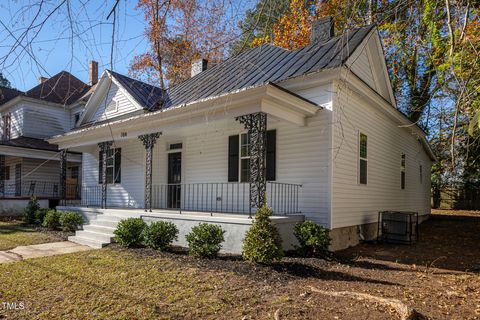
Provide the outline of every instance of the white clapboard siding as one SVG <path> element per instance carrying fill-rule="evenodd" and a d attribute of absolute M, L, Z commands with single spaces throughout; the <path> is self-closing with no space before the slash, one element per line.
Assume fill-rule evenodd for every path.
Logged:
<path fill-rule="evenodd" d="M 113 207 L 131 207 L 136 208 L 143 207 L 144 197 L 144 163 L 145 161 L 144 148 L 139 140 L 129 140 L 116 143 L 116 147 L 121 148 L 121 183 L 117 184 L 109 184 L 107 191 L 107 205 Z M 82 158 L 82 163 L 83 167 L 82 174 L 82 185 L 90 187 L 95 186 L 99 186 L 98 161 L 99 152 L 98 148 L 91 148 L 89 152 L 84 152 Z"/>
<path fill-rule="evenodd" d="M 429 213 L 431 161 L 410 128 L 403 128 L 380 111 L 367 103 L 356 94 L 342 87 L 335 96 L 333 104 L 334 116 L 333 174 L 332 195 L 332 227 L 337 228 L 373 222 L 377 221 L 378 210 L 404 210 L 417 211 L 420 215 Z M 360 131 L 368 136 L 368 185 L 359 185 L 358 180 L 358 137 Z M 402 190 L 400 186 L 400 168 L 402 152 L 406 154 L 406 189 Z M 423 165 L 423 184 L 420 183 L 419 165 Z"/>
<path fill-rule="evenodd" d="M 68 109 L 60 106 L 47 106 L 40 104 L 23 104 L 24 122 L 24 136 L 35 138 L 45 138 L 63 133 L 70 129 L 70 118 L 69 120 L 70 113 Z"/>
<path fill-rule="evenodd" d="M 360 46 L 356 57 L 352 57 L 353 65 L 352 63 L 351 70 L 358 76 L 373 89 L 377 91 L 375 80 L 371 63 L 369 59 L 368 52 L 368 47 L 364 47 Z"/>
<path fill-rule="evenodd" d="M 11 139 L 15 139 L 24 134 L 24 115 L 23 108 L 19 106 L 14 106 L 3 112 L 2 115 L 9 114 L 10 114 L 11 120 L 11 131 L 10 133 Z M 3 123 L 4 122 L 0 121 L 2 127 L 0 133 L 3 132 Z"/>
<path fill-rule="evenodd" d="M 135 107 L 120 88 L 116 84 L 112 82 L 109 90 L 105 97 L 99 105 L 92 118 L 87 120 L 90 122 L 100 121 L 124 115 L 137 110 L 137 107 Z M 117 106 L 115 110 L 105 112 L 106 108 L 113 100 L 117 102 Z"/>

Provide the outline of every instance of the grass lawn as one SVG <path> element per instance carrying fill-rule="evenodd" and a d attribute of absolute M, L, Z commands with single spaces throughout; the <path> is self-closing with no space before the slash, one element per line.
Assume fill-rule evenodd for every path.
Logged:
<path fill-rule="evenodd" d="M 24 225 L 22 221 L 12 220 L 14 221 L 0 221 L 0 251 L 5 250 L 12 249 L 18 246 L 30 245 L 37 244 L 60 241 L 65 240 L 60 233 L 54 233 L 40 232 L 33 227 Z"/>
<path fill-rule="evenodd" d="M 478 224 L 470 222 L 432 220 L 421 225 L 421 243 L 415 246 L 374 245 L 366 244 L 337 253 L 332 260 L 288 258 L 271 266 L 250 264 L 229 256 L 213 260 L 193 258 L 181 253 L 162 253 L 147 249 L 122 249 L 117 246 L 72 254 L 34 259 L 0 265 L 0 301 L 24 303 L 25 310 L 7 310 L 0 305 L 0 318 L 15 319 L 275 319 L 398 319 L 391 309 L 380 304 L 341 297 L 333 297 L 316 293 L 311 287 L 327 291 L 346 291 L 398 299 L 430 319 L 480 319 L 480 268 L 480 252 L 470 250 L 479 243 Z M 469 251 L 463 248 L 470 243 Z M 458 230 L 463 232 L 459 238 Z"/>

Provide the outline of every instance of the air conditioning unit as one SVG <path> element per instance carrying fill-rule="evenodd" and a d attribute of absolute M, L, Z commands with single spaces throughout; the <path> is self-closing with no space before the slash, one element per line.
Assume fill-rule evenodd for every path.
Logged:
<path fill-rule="evenodd" d="M 418 240 L 418 212 L 394 211 L 380 211 L 378 215 L 378 240 L 389 243 L 412 244 Z"/>

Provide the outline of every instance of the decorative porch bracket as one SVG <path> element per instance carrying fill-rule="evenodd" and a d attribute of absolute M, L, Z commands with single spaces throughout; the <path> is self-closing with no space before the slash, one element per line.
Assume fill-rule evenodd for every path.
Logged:
<path fill-rule="evenodd" d="M 146 156 L 145 179 L 145 192 L 144 203 L 145 213 L 148 209 L 152 213 L 152 204 L 151 200 L 152 196 L 152 162 L 153 148 L 157 140 L 161 134 L 161 131 L 156 133 L 146 134 L 138 136 L 139 140 L 141 140 L 145 148 L 146 152 Z"/>
<path fill-rule="evenodd" d="M 5 196 L 5 157 L 4 155 L 0 155 L 0 196 Z"/>
<path fill-rule="evenodd" d="M 248 132 L 250 137 L 250 208 L 261 208 L 265 202 L 266 192 L 266 141 L 267 119 L 267 113 L 259 112 L 237 117 L 236 120 L 243 124 L 245 128 Z"/>
<path fill-rule="evenodd" d="M 101 207 L 102 209 L 106 208 L 107 204 L 107 161 L 108 151 L 112 145 L 114 143 L 111 141 L 107 141 L 99 143 L 98 143 L 102 156 L 102 178 L 101 199 Z"/>
<path fill-rule="evenodd" d="M 67 149 L 62 149 L 60 152 L 60 200 L 64 202 L 63 204 L 65 205 L 66 195 L 66 186 L 67 166 Z"/>

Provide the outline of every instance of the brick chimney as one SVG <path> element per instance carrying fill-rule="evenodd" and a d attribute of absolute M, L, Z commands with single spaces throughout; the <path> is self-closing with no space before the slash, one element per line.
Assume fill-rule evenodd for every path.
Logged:
<path fill-rule="evenodd" d="M 98 83 L 98 62 L 93 60 L 89 62 L 89 84 L 93 86 L 94 85 Z"/>
<path fill-rule="evenodd" d="M 311 44 L 316 43 L 320 43 L 325 42 L 331 39 L 334 35 L 334 22 L 332 17 L 324 17 L 317 20 L 312 23 L 311 34 L 310 40 Z"/>
<path fill-rule="evenodd" d="M 191 77 L 192 77 L 202 72 L 203 71 L 207 70 L 207 66 L 208 62 L 206 59 L 200 59 L 192 61 L 191 70 Z"/>
<path fill-rule="evenodd" d="M 38 79 L 39 84 L 41 84 L 48 80 L 50 78 L 46 77 L 40 76 Z"/>

